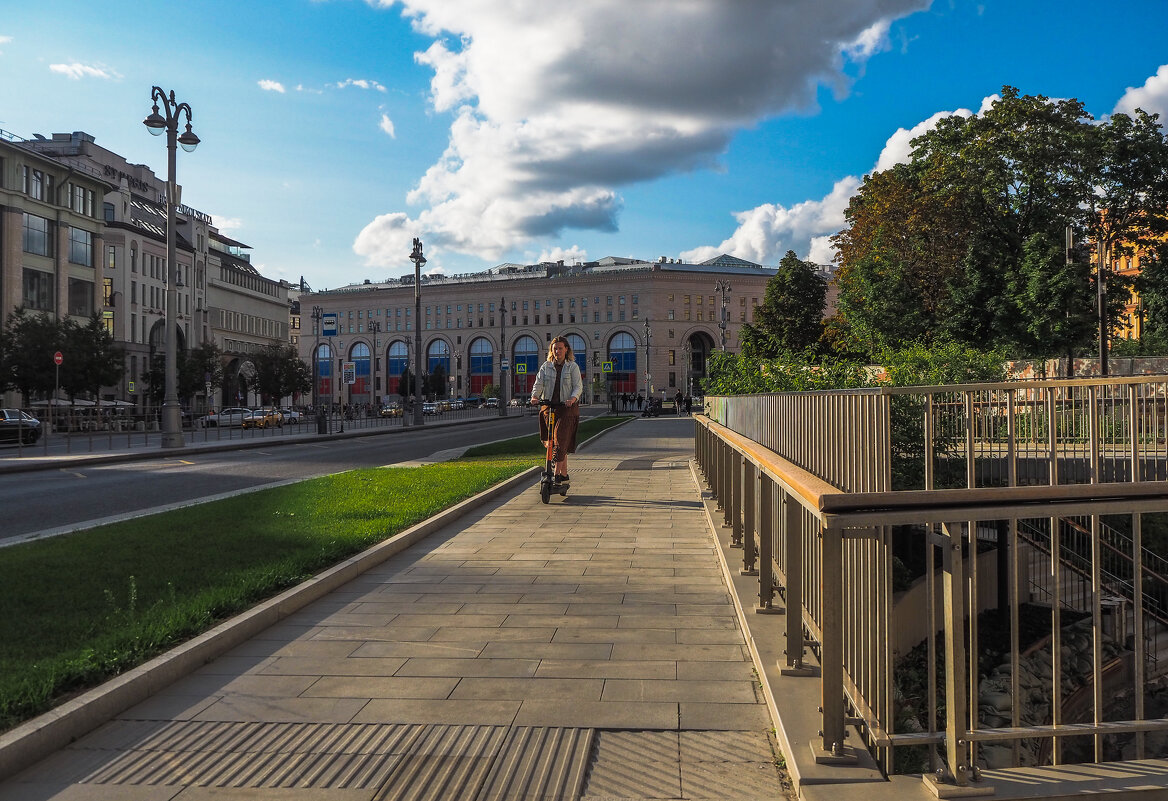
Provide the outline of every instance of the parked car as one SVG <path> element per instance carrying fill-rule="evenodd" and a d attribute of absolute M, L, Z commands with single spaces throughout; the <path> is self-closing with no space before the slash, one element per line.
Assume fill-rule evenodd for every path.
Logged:
<path fill-rule="evenodd" d="M 281 408 L 279 411 L 283 417 L 284 424 L 299 424 L 302 420 L 302 416 L 300 412 L 294 409 L 288 408 Z"/>
<path fill-rule="evenodd" d="M 18 409 L 0 409 L 0 442 L 22 442 L 26 444 L 32 444 L 38 441 L 41 435 L 41 424 L 38 419 Z"/>
<path fill-rule="evenodd" d="M 438 404 L 433 402 L 423 402 L 423 415 L 435 415 L 440 414 L 441 410 Z"/>
<path fill-rule="evenodd" d="M 260 428 L 281 427 L 283 424 L 283 418 L 279 410 L 274 408 L 264 408 L 252 411 L 251 414 L 243 418 L 241 425 L 243 429 Z"/>
<path fill-rule="evenodd" d="M 496 397 L 486 399 L 484 404 L 486 408 L 499 408 L 499 399 Z"/>
<path fill-rule="evenodd" d="M 467 397 L 465 401 L 467 408 L 481 408 L 484 404 L 484 399 L 477 396 Z"/>
<path fill-rule="evenodd" d="M 512 397 L 508 403 L 509 407 L 521 407 L 525 405 L 525 400 L 521 398 L 517 397 Z"/>
<path fill-rule="evenodd" d="M 240 407 L 229 407 L 209 414 L 200 419 L 200 424 L 204 427 L 223 427 L 240 426 L 245 418 L 251 414 L 252 410 Z"/>
<path fill-rule="evenodd" d="M 450 402 L 450 408 L 453 410 L 463 410 L 466 408 L 466 404 L 464 400 L 460 398 L 457 398 Z"/>
<path fill-rule="evenodd" d="M 380 417 L 393 418 L 400 417 L 404 414 L 401 405 L 395 402 L 381 406 L 379 413 Z"/>

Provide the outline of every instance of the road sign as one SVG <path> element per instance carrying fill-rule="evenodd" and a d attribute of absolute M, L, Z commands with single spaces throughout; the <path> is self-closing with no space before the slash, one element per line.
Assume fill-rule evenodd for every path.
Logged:
<path fill-rule="evenodd" d="M 508 359 L 502 359 L 501 362 L 501 371 L 506 372 L 510 369 L 510 364 Z"/>
<path fill-rule="evenodd" d="M 54 352 L 53 358 L 54 364 L 60 366 L 63 362 L 63 355 L 60 351 Z"/>
<path fill-rule="evenodd" d="M 322 315 L 322 328 L 321 335 L 327 337 L 336 336 L 338 332 L 338 313 L 326 313 Z"/>
<path fill-rule="evenodd" d="M 343 381 L 345 384 L 352 385 L 356 383 L 355 368 L 356 367 L 355 362 L 343 362 Z"/>
<path fill-rule="evenodd" d="M 613 361 L 606 361 L 602 363 L 602 372 L 607 373 L 613 372 Z"/>
<path fill-rule="evenodd" d="M 527 374 L 527 365 L 524 363 L 516 363 L 515 368 L 516 374 Z"/>

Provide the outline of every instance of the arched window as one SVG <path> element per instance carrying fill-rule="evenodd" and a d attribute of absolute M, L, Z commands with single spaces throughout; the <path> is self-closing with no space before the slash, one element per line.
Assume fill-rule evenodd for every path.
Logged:
<path fill-rule="evenodd" d="M 450 375 L 450 349 L 445 340 L 437 339 L 430 343 L 427 352 L 427 372 L 433 374 L 440 368 L 444 374 Z"/>
<path fill-rule="evenodd" d="M 483 337 L 479 337 L 472 342 L 469 349 L 469 382 L 468 393 L 472 396 L 480 395 L 484 386 L 493 380 L 493 345 L 489 340 Z"/>
<path fill-rule="evenodd" d="M 408 365 L 408 351 L 406 343 L 399 339 L 390 344 L 387 353 L 387 371 L 386 394 L 400 394 L 399 389 L 402 375 Z"/>
<path fill-rule="evenodd" d="M 367 344 L 359 342 L 352 346 L 349 357 L 355 367 L 355 383 L 349 387 L 348 398 L 351 402 L 364 403 L 369 403 L 373 401 L 373 388 L 371 378 L 371 351 Z"/>
<path fill-rule="evenodd" d="M 632 393 L 637 391 L 637 343 L 629 333 L 621 332 L 610 338 L 608 345 L 608 360 L 613 362 L 613 371 L 610 378 L 611 386 L 610 391 L 621 393 L 627 392 Z"/>
<path fill-rule="evenodd" d="M 515 377 L 513 397 L 518 397 L 517 393 L 528 393 L 535 379 L 535 375 L 540 365 L 544 359 L 539 346 L 535 339 L 526 335 L 519 338 L 513 346 L 513 366 Z M 526 373 L 519 373 L 519 365 L 524 365 Z"/>

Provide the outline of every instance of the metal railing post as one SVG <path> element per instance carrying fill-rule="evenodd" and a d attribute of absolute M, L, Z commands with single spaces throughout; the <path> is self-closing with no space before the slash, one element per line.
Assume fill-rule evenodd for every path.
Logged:
<path fill-rule="evenodd" d="M 758 575 L 756 561 L 758 554 L 758 543 L 760 536 L 765 540 L 765 534 L 758 531 L 758 514 L 760 470 L 752 461 L 743 458 L 742 501 L 742 526 L 743 560 L 742 575 Z"/>
<path fill-rule="evenodd" d="M 824 526 L 820 528 L 821 550 L 820 590 L 822 599 L 820 615 L 821 641 L 820 645 L 821 711 L 821 742 L 812 746 L 817 762 L 832 763 L 855 760 L 854 755 L 849 756 L 844 749 L 846 718 L 844 686 L 843 588 L 842 584 L 843 562 L 843 529 Z"/>
<path fill-rule="evenodd" d="M 798 501 L 788 493 L 784 493 L 782 507 L 784 517 L 782 545 L 784 553 L 783 562 L 785 577 L 785 608 L 786 612 L 785 631 L 786 646 L 785 653 L 785 664 L 781 668 L 781 675 L 813 675 L 814 671 L 803 665 L 804 646 L 803 619 L 803 551 L 802 508 Z"/>

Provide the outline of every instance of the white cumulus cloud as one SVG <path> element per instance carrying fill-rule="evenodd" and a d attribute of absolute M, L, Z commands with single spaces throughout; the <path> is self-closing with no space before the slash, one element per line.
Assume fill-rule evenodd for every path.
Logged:
<path fill-rule="evenodd" d="M 594 0 L 569 5 L 530 0 L 486 4 L 475 0 L 367 0 L 375 6 L 400 9 L 433 44 L 414 58 L 434 71 L 428 98 L 435 112 L 451 114 L 451 130 L 445 152 L 420 180 L 406 201 L 423 206 L 413 219 L 391 214 L 375 218 L 356 239 L 355 250 L 371 264 L 406 267 L 397 229 L 399 224 L 445 248 L 489 258 L 570 228 L 616 231 L 622 206 L 620 188 L 677 173 L 715 167 L 736 131 L 782 112 L 815 107 L 817 86 L 846 87 L 845 65 L 861 63 L 887 46 L 890 21 L 929 6 L 929 0 L 838 0 L 829 4 L 710 0 Z M 394 244 L 383 248 L 382 235 Z"/>
<path fill-rule="evenodd" d="M 751 210 L 734 213 L 739 227 L 718 246 L 703 246 L 681 253 L 682 257 L 690 261 L 699 262 L 723 253 L 766 264 L 776 264 L 788 250 L 793 250 L 801 257 L 820 264 L 832 263 L 835 253 L 830 238 L 844 228 L 846 209 L 851 198 L 862 184 L 862 178 L 852 175 L 836 181 L 828 195 L 818 200 L 810 199 L 788 207 L 778 204 L 764 204 Z M 909 160 L 912 153 L 911 140 L 935 128 L 942 119 L 952 116 L 970 117 L 974 112 L 963 108 L 955 111 L 938 112 L 910 128 L 900 128 L 889 137 L 878 158 L 872 172 L 882 171 Z M 996 94 L 984 98 L 978 112 L 984 112 L 1000 97 Z"/>
<path fill-rule="evenodd" d="M 1141 87 L 1129 87 L 1114 108 L 1114 112 L 1132 113 L 1138 107 L 1149 113 L 1159 113 L 1162 119 L 1168 116 L 1168 64 L 1159 67 L 1155 75 L 1149 77 Z"/>
<path fill-rule="evenodd" d="M 396 136 L 394 124 L 388 115 L 383 112 L 380 119 L 379 128 L 392 138 L 396 138 Z"/>
<path fill-rule="evenodd" d="M 260 79 L 257 83 L 260 88 L 265 91 L 274 91 L 282 94 L 285 93 L 285 88 L 283 84 L 277 81 L 266 79 Z"/>
<path fill-rule="evenodd" d="M 534 261 L 536 263 L 553 262 L 563 261 L 566 265 L 570 265 L 587 261 L 587 251 L 581 248 L 577 244 L 568 248 L 556 247 L 549 250 L 542 251 Z"/>
<path fill-rule="evenodd" d="M 53 72 L 64 75 L 72 80 L 79 80 L 83 78 L 94 78 L 110 80 L 121 79 L 121 75 L 112 69 L 98 65 L 89 65 L 75 62 L 68 64 L 62 63 L 49 65 L 49 69 Z"/>
<path fill-rule="evenodd" d="M 376 90 L 383 93 L 387 91 L 385 86 L 375 81 L 364 79 L 350 79 L 336 83 L 335 88 L 342 89 L 350 86 L 368 90 Z"/>

